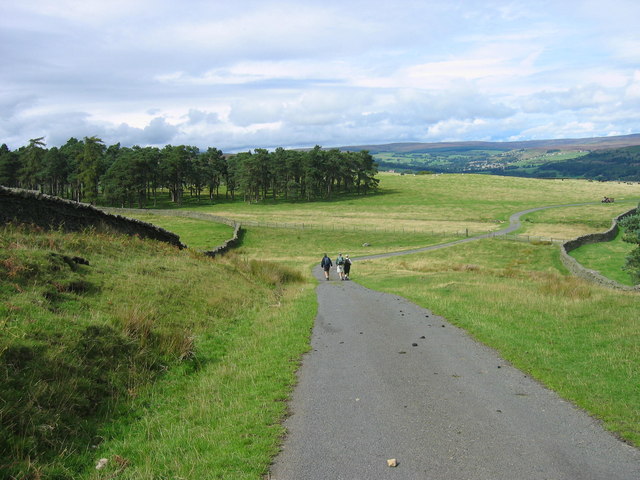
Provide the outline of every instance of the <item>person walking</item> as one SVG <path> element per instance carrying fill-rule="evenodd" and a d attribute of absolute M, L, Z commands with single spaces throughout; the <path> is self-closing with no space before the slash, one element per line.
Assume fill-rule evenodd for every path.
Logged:
<path fill-rule="evenodd" d="M 325 252 L 320 264 L 323 269 L 325 277 L 325 278 L 328 282 L 329 279 L 330 271 L 331 266 L 333 265 L 331 260 L 327 255 Z"/>
<path fill-rule="evenodd" d="M 349 257 L 349 255 L 345 255 L 343 270 L 344 268 L 344 278 L 345 280 L 349 280 L 350 269 L 352 263 Z"/>
<path fill-rule="evenodd" d="M 340 280 L 344 280 L 344 258 L 341 253 L 339 253 L 336 259 L 336 269 Z"/>

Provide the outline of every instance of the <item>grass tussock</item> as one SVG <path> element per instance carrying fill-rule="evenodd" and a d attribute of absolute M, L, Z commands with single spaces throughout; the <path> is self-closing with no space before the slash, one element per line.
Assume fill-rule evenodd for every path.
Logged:
<path fill-rule="evenodd" d="M 250 468 L 264 472 L 281 432 L 254 428 L 277 424 L 284 412 L 279 408 L 248 407 L 255 394 L 252 387 L 262 382 L 262 389 L 282 399 L 288 394 L 299 355 L 306 347 L 313 311 L 301 309 L 300 294 L 309 289 L 301 274 L 285 266 L 235 257 L 211 259 L 193 251 L 181 251 L 157 242 L 91 232 L 76 233 L 48 232 L 32 227 L 10 225 L 2 229 L 0 239 L 0 468 L 5 478 L 28 479 L 87 478 L 92 471 L 96 478 L 128 478 L 159 478 L 173 478 L 178 470 L 187 478 L 207 478 L 206 469 L 190 475 L 188 470 L 202 461 L 196 456 L 207 456 L 214 445 L 227 443 L 230 430 L 219 432 L 201 445 L 191 434 L 204 419 L 215 424 L 228 417 L 244 417 L 245 438 L 259 437 L 263 443 Z M 161 458 L 147 446 L 146 436 L 157 433 L 159 439 L 168 439 L 178 431 L 189 456 L 164 453 L 172 462 L 147 464 L 147 458 Z M 182 411 L 192 409 L 191 400 L 179 392 L 197 392 L 202 383 L 209 384 L 205 392 L 200 392 L 200 409 L 184 418 Z M 111 451 L 114 440 L 139 431 L 145 439 Z M 239 456 L 246 469 L 246 452 L 255 448 L 254 442 L 234 445 L 228 454 Z M 248 375 L 253 379 L 227 394 L 221 382 Z M 102 472 L 95 471 L 96 461 L 105 456 L 111 460 Z M 157 432 L 148 431 L 149 422 L 157 422 Z M 280 303 L 279 315 L 271 314 L 276 301 Z M 259 360 L 247 348 L 261 349 Z M 270 332 L 264 331 L 263 317 L 268 318 Z M 150 417 L 150 405 L 162 418 Z M 261 346 L 267 333 L 270 347 Z M 243 338 L 253 338 L 251 345 L 242 343 Z M 213 409 L 211 398 L 221 399 Z M 300 312 L 300 319 L 290 313 L 296 309 Z M 268 381 L 279 377 L 276 387 Z M 239 413 L 230 415 L 231 406 Z M 271 336 L 280 331 L 282 338 Z"/>
<path fill-rule="evenodd" d="M 554 296 L 568 300 L 580 301 L 589 299 L 593 294 L 593 287 L 584 281 L 578 278 L 546 273 L 535 272 L 530 275 L 533 285 L 537 286 L 540 293 L 545 296 Z"/>

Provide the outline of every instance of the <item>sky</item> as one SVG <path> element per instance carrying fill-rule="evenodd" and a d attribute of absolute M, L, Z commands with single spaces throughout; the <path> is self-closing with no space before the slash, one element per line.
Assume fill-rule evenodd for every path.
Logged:
<path fill-rule="evenodd" d="M 0 142 L 14 150 L 41 136 L 48 147 L 63 145 L 70 138 L 97 136 L 107 145 L 142 146 L 187 145 L 218 148 L 228 153 L 264 148 L 328 147 L 399 142 L 505 141 L 640 134 L 640 2 L 636 0 L 446 0 L 367 0 L 183 0 L 179 2 L 167 0 L 0 0 Z"/>

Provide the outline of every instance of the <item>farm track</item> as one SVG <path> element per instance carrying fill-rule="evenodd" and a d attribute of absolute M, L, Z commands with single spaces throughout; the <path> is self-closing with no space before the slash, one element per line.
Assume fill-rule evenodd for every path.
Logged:
<path fill-rule="evenodd" d="M 395 256 L 405 255 L 409 254 L 435 250 L 482 239 L 504 236 L 519 229 L 521 225 L 520 218 L 524 215 L 537 211 L 555 208 L 582 206 L 594 204 L 592 201 L 588 203 L 566 204 L 532 208 L 515 213 L 510 216 L 509 222 L 509 226 L 497 231 L 461 239 L 445 243 L 439 244 L 408 250 L 372 255 L 358 257 L 356 260 L 365 260 Z"/>
<path fill-rule="evenodd" d="M 319 306 L 311 341 L 312 351 L 305 356 L 290 406 L 291 414 L 285 423 L 288 433 L 281 452 L 274 462 L 269 478 L 273 480 L 377 479 L 499 480 L 578 479 L 635 480 L 640 477 L 640 451 L 620 441 L 604 430 L 598 422 L 511 366 L 494 351 L 480 344 L 442 318 L 400 297 L 369 290 L 354 282 L 326 281 L 318 266 L 313 273 L 319 281 L 317 292 Z M 447 247 L 492 236 L 507 234 L 517 229 L 521 215 L 545 208 L 586 205 L 573 204 L 531 209 L 511 215 L 509 227 L 497 232 L 424 248 L 357 258 L 361 260 L 396 256 Z M 398 467 L 387 467 L 387 459 L 397 459 Z"/>

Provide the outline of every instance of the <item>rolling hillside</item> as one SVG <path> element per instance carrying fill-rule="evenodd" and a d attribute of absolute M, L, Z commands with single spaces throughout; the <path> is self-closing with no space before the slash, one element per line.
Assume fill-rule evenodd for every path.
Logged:
<path fill-rule="evenodd" d="M 554 139 L 510 142 L 493 142 L 475 141 L 453 142 L 423 143 L 396 143 L 377 145 L 346 146 L 339 149 L 344 150 L 368 150 L 372 153 L 388 152 L 399 153 L 422 153 L 444 149 L 451 150 L 491 150 L 508 151 L 522 149 L 536 149 L 587 150 L 591 151 L 596 150 L 619 148 L 640 145 L 640 134 L 633 134 L 623 136 L 597 137 L 574 139 Z"/>
<path fill-rule="evenodd" d="M 381 169 L 410 172 L 465 173 L 485 173 L 499 175 L 544 178 L 582 178 L 600 180 L 640 181 L 640 134 L 622 136 L 586 138 L 578 139 L 558 139 L 512 142 L 452 142 L 430 143 L 400 143 L 341 147 L 341 150 L 369 150 Z"/>

